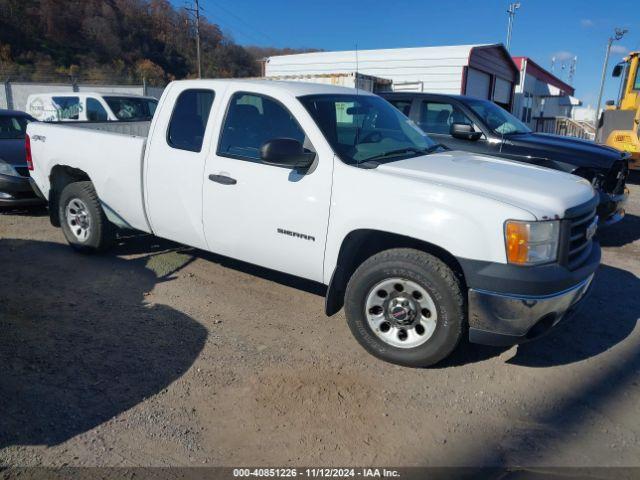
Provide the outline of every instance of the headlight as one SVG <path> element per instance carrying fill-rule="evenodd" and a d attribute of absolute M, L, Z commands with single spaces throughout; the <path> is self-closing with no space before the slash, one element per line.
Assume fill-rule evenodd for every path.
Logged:
<path fill-rule="evenodd" d="M 552 262 L 556 260 L 557 256 L 559 240 L 559 221 L 534 221 L 528 222 L 522 221 L 508 220 L 505 224 L 505 240 L 507 259 L 509 263 L 520 265 L 533 265 Z"/>
<path fill-rule="evenodd" d="M 4 161 L 0 159 L 0 174 L 2 174 L 12 176 L 19 176 L 19 175 L 15 169 L 10 165 Z"/>

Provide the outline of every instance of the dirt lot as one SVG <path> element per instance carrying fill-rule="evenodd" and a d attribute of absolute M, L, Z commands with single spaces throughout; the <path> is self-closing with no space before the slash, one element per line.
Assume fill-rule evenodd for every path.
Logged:
<path fill-rule="evenodd" d="M 605 257 L 592 295 L 578 316 L 542 340 L 509 350 L 463 345 L 447 363 L 431 369 L 409 369 L 386 364 L 366 354 L 350 335 L 342 313 L 329 319 L 324 316 L 322 291 L 318 286 L 146 236 L 125 239 L 113 252 L 99 257 L 74 254 L 64 243 L 61 231 L 50 226 L 45 212 L 4 212 L 0 217 L 0 465 L 90 465 L 113 466 L 160 465 L 396 465 L 640 465 L 640 331 L 637 326 L 640 309 L 640 189 L 637 175 L 626 220 L 601 236 Z"/>

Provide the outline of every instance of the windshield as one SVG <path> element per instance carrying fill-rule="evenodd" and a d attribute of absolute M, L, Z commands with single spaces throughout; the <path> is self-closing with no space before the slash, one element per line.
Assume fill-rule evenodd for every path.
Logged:
<path fill-rule="evenodd" d="M 22 116 L 14 116 L 4 115 L 0 117 L 0 139 L 21 139 L 25 138 L 26 128 L 27 124 L 31 122 L 28 117 Z"/>
<path fill-rule="evenodd" d="M 300 97 L 301 102 L 309 112 L 340 159 L 349 164 L 358 164 L 369 161 L 391 161 L 426 154 L 438 146 L 410 120 L 385 100 L 377 96 L 344 94 L 342 95 L 316 95 Z"/>
<path fill-rule="evenodd" d="M 149 120 L 152 118 L 158 104 L 157 100 L 153 99 L 130 97 L 124 97 L 106 96 L 104 99 L 116 117 L 120 120 L 127 120 L 131 121 L 136 120 Z"/>
<path fill-rule="evenodd" d="M 518 133 L 530 133 L 531 131 L 528 127 L 514 116 L 494 103 L 482 100 L 468 99 L 467 102 L 470 107 L 487 125 L 493 132 L 502 135 L 506 135 Z"/>

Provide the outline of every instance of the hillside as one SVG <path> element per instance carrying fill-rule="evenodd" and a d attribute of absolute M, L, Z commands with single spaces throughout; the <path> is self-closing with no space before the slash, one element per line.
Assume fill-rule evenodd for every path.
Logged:
<path fill-rule="evenodd" d="M 71 76 L 81 81 L 110 82 L 139 82 L 144 76 L 150 84 L 162 84 L 172 79 L 193 77 L 197 71 L 194 22 L 187 10 L 174 8 L 167 0 L 0 0 L 0 79 L 45 81 L 68 80 Z M 202 70 L 205 77 L 238 77 L 258 75 L 260 70 L 255 57 L 263 53 L 262 47 L 249 51 L 226 37 L 215 23 L 201 19 Z"/>

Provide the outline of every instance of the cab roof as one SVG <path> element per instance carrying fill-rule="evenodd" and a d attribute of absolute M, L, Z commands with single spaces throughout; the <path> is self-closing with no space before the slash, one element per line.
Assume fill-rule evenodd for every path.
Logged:
<path fill-rule="evenodd" d="M 248 86 L 257 87 L 265 92 L 272 92 L 276 91 L 297 97 L 309 95 L 328 94 L 354 94 L 357 89 L 333 85 L 308 82 L 274 80 L 262 79 L 199 79 L 197 80 L 180 80 L 171 83 L 182 85 L 189 85 L 195 88 L 202 88 L 206 87 L 213 88 L 217 85 L 233 86 L 233 88 L 241 89 Z M 358 94 L 365 95 L 373 95 L 372 93 L 362 90 L 358 90 Z"/>

